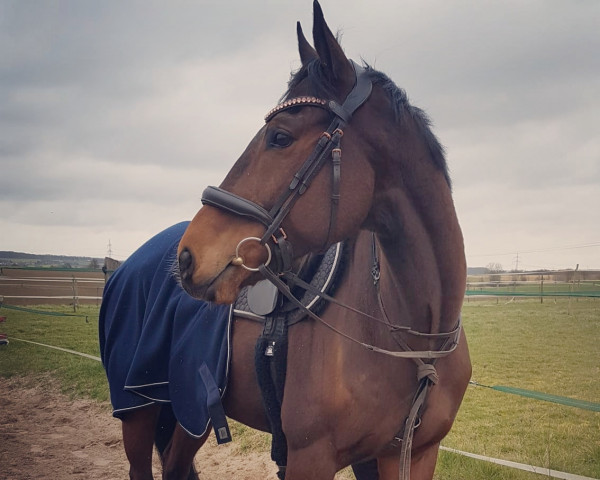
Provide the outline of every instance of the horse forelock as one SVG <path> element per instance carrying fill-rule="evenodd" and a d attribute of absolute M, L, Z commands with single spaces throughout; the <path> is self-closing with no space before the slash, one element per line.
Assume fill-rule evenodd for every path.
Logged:
<path fill-rule="evenodd" d="M 291 98 L 299 94 L 304 95 L 314 96 L 325 99 L 331 99 L 336 97 L 336 91 L 324 69 L 319 59 L 315 58 L 295 72 L 292 72 L 289 82 L 287 91 L 283 95 L 281 100 Z M 304 91 L 297 92 L 300 88 Z"/>

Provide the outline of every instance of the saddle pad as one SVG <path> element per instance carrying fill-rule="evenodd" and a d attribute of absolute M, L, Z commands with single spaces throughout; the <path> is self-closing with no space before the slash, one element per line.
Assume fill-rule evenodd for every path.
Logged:
<path fill-rule="evenodd" d="M 189 222 L 182 222 L 163 231 L 144 244 L 115 271 L 105 286 L 99 321 L 99 336 L 101 357 L 108 378 L 114 417 L 121 418 L 125 412 L 154 403 L 170 402 L 177 420 L 194 438 L 205 434 L 209 421 L 206 386 L 200 373 L 204 364 L 203 373 L 211 373 L 222 397 L 226 386 L 230 351 L 230 306 L 218 306 L 191 298 L 178 284 L 172 272 L 178 244 Z"/>
<path fill-rule="evenodd" d="M 335 286 L 336 281 L 343 270 L 344 242 L 333 244 L 323 255 L 311 255 L 307 257 L 306 265 L 298 275 L 319 292 L 331 294 Z M 248 300 L 250 294 L 258 286 L 249 286 L 242 289 L 234 305 L 233 313 L 237 316 L 264 321 L 265 315 L 253 311 Z M 317 313 L 326 302 L 316 294 L 306 291 L 299 287 L 294 293 L 305 307 L 313 312 Z M 288 300 L 284 300 L 282 311 L 287 313 L 289 323 L 295 323 L 305 316 L 305 312 L 291 304 Z"/>

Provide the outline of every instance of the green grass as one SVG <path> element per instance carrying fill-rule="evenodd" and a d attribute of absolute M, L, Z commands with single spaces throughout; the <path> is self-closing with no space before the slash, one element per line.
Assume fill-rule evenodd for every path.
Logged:
<path fill-rule="evenodd" d="M 0 377 L 9 377 L 14 375 L 25 376 L 37 376 L 50 373 L 59 380 L 63 392 L 73 397 L 87 397 L 103 402 L 108 400 L 108 387 L 103 368 L 100 362 L 59 351 L 19 341 L 16 339 L 22 339 L 73 350 L 79 352 L 99 356 L 98 336 L 98 306 L 80 306 L 77 314 L 88 315 L 88 323 L 84 317 L 69 317 L 51 316 L 21 311 L 0 308 L 0 315 L 7 317 L 7 322 L 0 324 L 0 332 L 7 333 L 10 342 L 8 346 L 0 347 Z M 31 307 L 36 310 L 53 312 L 74 313 L 68 307 L 42 306 Z"/>
<path fill-rule="evenodd" d="M 233 421 L 232 421 L 230 426 L 232 435 L 239 448 L 239 452 L 246 453 L 260 451 L 270 451 L 271 445 L 271 435 L 260 431 L 252 429 L 243 424 Z"/>
<path fill-rule="evenodd" d="M 463 309 L 463 317 L 473 364 L 473 380 L 488 386 L 505 385 L 600 403 L 600 301 L 593 299 L 546 301 L 542 304 L 533 299 L 497 304 L 494 299 L 484 302 L 468 302 Z M 593 477 L 600 478 L 600 413 L 504 393 L 481 387 L 469 387 L 453 429 L 443 444 L 449 447 L 497 458 Z M 442 452 L 437 470 L 439 479 L 462 478 L 457 472 L 465 464 L 484 471 L 465 473 L 463 478 L 534 479 L 540 476 L 478 461 L 459 458 L 454 454 Z"/>
<path fill-rule="evenodd" d="M 473 379 L 486 386 L 504 385 L 600 403 L 600 299 L 560 299 L 555 300 L 524 299 L 508 302 L 504 299 L 472 300 L 464 304 L 463 317 L 473 364 Z M 500 392 L 487 388 L 470 386 L 452 431 L 443 442 L 446 447 L 600 479 L 600 413 Z M 61 352 L 12 340 L 8 346 L 0 348 L 0 378 L 16 375 L 44 378 L 49 374 L 58 380 L 64 391 L 72 396 L 84 396 L 107 402 L 108 392 L 104 372 L 99 362 Z M 31 313 L 0 309 L 0 315 L 7 316 L 7 322 L 0 324 L 0 331 L 12 337 L 58 346 L 98 356 L 97 333 L 97 306 L 82 306 L 78 312 L 88 315 L 89 323 L 78 317 L 50 317 Z M 476 479 L 501 479 L 534 480 L 544 477 L 441 451 L 436 471 L 435 480 Z M 268 437 L 236 423 L 232 429 L 241 452 L 269 450 Z M 33 307 L 58 311 L 59 307 Z"/>

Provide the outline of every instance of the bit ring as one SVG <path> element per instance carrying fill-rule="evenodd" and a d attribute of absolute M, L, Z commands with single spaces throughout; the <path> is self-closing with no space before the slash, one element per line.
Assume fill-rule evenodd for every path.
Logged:
<path fill-rule="evenodd" d="M 240 266 L 248 271 L 253 272 L 258 272 L 259 268 L 250 267 L 245 265 L 243 257 L 240 256 L 239 252 L 240 246 L 249 241 L 256 241 L 260 243 L 261 239 L 257 237 L 247 237 L 239 242 L 236 248 L 235 254 L 235 258 L 230 262 L 236 266 Z M 272 258 L 272 253 L 270 248 L 268 244 L 263 244 L 267 251 L 267 259 L 264 265 L 269 265 Z"/>

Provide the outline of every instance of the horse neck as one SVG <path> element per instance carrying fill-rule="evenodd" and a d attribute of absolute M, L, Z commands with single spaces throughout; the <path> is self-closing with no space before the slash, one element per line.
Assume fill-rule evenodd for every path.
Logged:
<path fill-rule="evenodd" d="M 380 172 L 376 181 L 376 193 L 368 223 L 371 230 L 375 233 L 380 252 L 381 276 L 381 296 L 388 311 L 395 312 L 395 318 L 389 319 L 394 323 L 410 326 L 421 331 L 437 332 L 450 330 L 457 321 L 464 296 L 466 280 L 466 268 L 463 239 L 452 200 L 450 188 L 442 172 L 427 158 L 429 154 L 427 147 L 412 136 L 398 139 L 398 145 L 394 146 L 392 142 L 387 152 L 381 152 L 379 158 L 388 159 L 376 169 Z"/>

